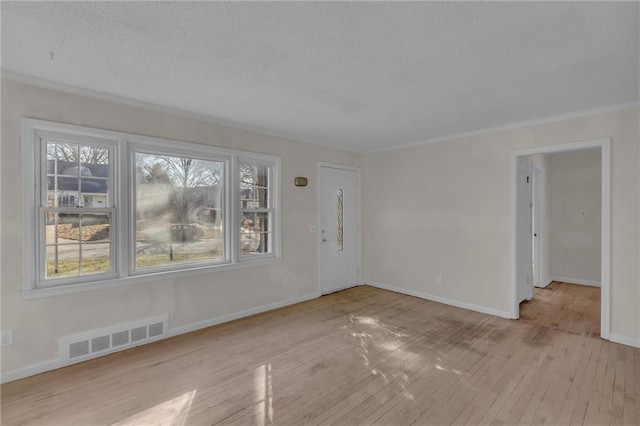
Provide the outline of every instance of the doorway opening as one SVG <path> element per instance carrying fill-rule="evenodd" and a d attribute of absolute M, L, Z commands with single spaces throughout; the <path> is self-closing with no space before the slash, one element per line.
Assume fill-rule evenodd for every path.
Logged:
<path fill-rule="evenodd" d="M 520 318 L 520 303 L 542 294 L 533 287 L 545 288 L 552 282 L 551 288 L 556 288 L 563 282 L 599 287 L 600 325 L 599 335 L 608 340 L 610 329 L 610 139 L 602 139 L 514 151 L 512 157 L 512 251 L 511 316 L 515 319 Z M 592 182 L 582 182 L 582 190 L 574 190 L 564 194 L 561 203 L 550 197 L 550 186 L 545 169 L 548 161 L 565 161 L 570 158 L 574 161 L 586 161 L 590 158 L 599 158 L 599 173 L 590 175 Z M 562 232 L 550 231 L 549 222 L 552 217 L 560 218 L 555 220 Z M 594 195 L 590 195 L 591 205 L 586 204 L 582 192 L 587 191 L 597 191 L 595 202 Z M 555 182 L 577 180 L 576 176 L 557 176 Z M 574 229 L 577 224 L 584 228 L 589 225 L 589 231 L 581 234 Z M 557 253 L 550 254 L 554 246 Z M 585 262 L 585 256 L 593 258 Z M 570 250 L 572 243 L 576 250 Z"/>

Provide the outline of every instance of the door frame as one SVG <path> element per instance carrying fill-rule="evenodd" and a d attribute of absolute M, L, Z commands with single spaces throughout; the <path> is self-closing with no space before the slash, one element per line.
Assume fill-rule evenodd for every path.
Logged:
<path fill-rule="evenodd" d="M 320 231 L 321 227 L 322 202 L 321 197 L 321 187 L 322 183 L 321 176 L 322 168 L 328 168 L 356 172 L 358 181 L 358 196 L 356 206 L 356 213 L 358 230 L 357 235 L 357 252 L 356 257 L 358 265 L 357 266 L 358 270 L 357 279 L 360 286 L 362 281 L 362 229 L 361 200 L 362 196 L 361 181 L 361 170 L 359 167 L 327 162 L 317 162 L 317 180 L 318 184 L 316 190 L 317 206 L 316 210 L 317 248 L 317 289 L 319 294 L 323 295 L 322 282 L 322 235 Z"/>
<path fill-rule="evenodd" d="M 533 207 L 532 203 L 533 197 L 533 179 L 532 181 L 533 171 L 532 164 L 528 159 L 519 157 L 516 162 L 516 178 L 515 183 L 518 184 L 518 169 L 520 165 L 526 167 L 528 193 L 526 198 L 527 204 L 526 212 L 518 208 L 518 201 L 516 198 L 516 225 L 518 220 L 518 214 L 523 215 L 523 214 L 527 215 L 528 229 L 527 231 L 529 235 L 529 251 L 530 255 L 527 261 L 530 267 L 527 276 L 527 286 L 525 298 L 521 300 L 522 296 L 522 291 L 520 291 L 521 296 L 518 296 L 518 285 L 516 282 L 516 298 L 520 304 L 523 300 L 530 300 L 533 298 L 534 278 L 534 271 L 531 266 L 534 254 L 533 249 Z M 516 251 L 516 275 L 518 271 L 517 267 L 519 259 L 519 255 Z M 517 242 L 516 244 L 516 249 L 518 248 Z M 518 196 L 518 192 L 516 192 L 516 196 Z"/>
<path fill-rule="evenodd" d="M 543 264 L 547 266 L 543 260 L 542 251 L 543 241 L 546 241 L 547 235 L 543 231 L 546 227 L 546 203 L 545 199 L 546 195 L 545 187 L 546 183 L 546 168 L 538 164 L 532 163 L 532 184 L 533 218 L 532 223 L 534 236 L 533 237 L 533 262 L 534 266 L 533 271 L 533 283 L 534 287 L 544 287 L 549 284 L 546 277 L 542 277 Z"/>
<path fill-rule="evenodd" d="M 575 142 L 526 149 L 514 150 L 511 154 L 511 277 L 510 293 L 511 309 L 511 317 L 515 319 L 519 318 L 519 304 L 517 300 L 517 258 L 516 254 L 517 250 L 517 163 L 519 157 L 538 154 L 549 154 L 562 152 L 579 151 L 584 149 L 599 148 L 601 155 L 601 283 L 601 338 L 608 340 L 610 335 L 610 315 L 611 309 L 610 286 L 610 253 L 611 235 L 610 222 L 611 200 L 611 164 L 610 148 L 611 142 L 610 138 Z"/>

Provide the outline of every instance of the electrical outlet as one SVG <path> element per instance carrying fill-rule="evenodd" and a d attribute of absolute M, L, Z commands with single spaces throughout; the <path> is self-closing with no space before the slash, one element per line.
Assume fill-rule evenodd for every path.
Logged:
<path fill-rule="evenodd" d="M 1 331 L 0 340 L 0 347 L 3 347 L 12 345 L 12 330 L 3 330 Z"/>
<path fill-rule="evenodd" d="M 437 274 L 436 277 L 436 283 L 438 284 L 442 284 L 443 282 L 443 278 L 442 274 Z"/>

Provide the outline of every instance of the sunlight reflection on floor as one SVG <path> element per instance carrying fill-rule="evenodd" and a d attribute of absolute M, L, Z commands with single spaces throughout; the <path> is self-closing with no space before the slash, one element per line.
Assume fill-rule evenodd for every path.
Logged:
<path fill-rule="evenodd" d="M 356 340 L 359 353 L 366 367 L 371 367 L 370 371 L 372 375 L 379 377 L 387 384 L 391 383 L 399 388 L 397 392 L 405 398 L 414 401 L 414 397 L 407 389 L 408 377 L 404 370 L 401 366 L 409 364 L 415 365 L 422 362 L 422 355 L 400 348 L 403 344 L 403 338 L 408 337 L 406 333 L 393 326 L 384 323 L 375 317 L 367 316 L 358 316 L 351 314 L 349 319 L 352 326 L 350 336 Z M 379 358 L 372 362 L 368 356 L 375 356 Z M 381 353 L 385 354 L 380 357 Z"/>
<path fill-rule="evenodd" d="M 257 403 L 255 407 L 255 413 L 256 425 L 262 426 L 269 423 L 273 423 L 273 396 L 272 373 L 272 368 L 271 363 L 267 363 L 256 368 L 254 372 L 254 387 Z"/>
<path fill-rule="evenodd" d="M 196 390 L 192 390 L 172 399 L 163 402 L 145 410 L 134 414 L 123 420 L 114 424 L 121 425 L 162 425 L 183 426 L 187 419 L 189 410 L 196 394 Z"/>

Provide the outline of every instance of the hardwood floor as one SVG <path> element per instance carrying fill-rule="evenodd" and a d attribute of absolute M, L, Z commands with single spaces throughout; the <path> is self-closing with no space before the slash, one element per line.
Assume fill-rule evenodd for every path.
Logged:
<path fill-rule="evenodd" d="M 534 288 L 534 298 L 530 301 L 520 304 L 520 320 L 533 323 L 543 327 L 568 333 L 600 337 L 600 288 L 558 282 L 554 281 L 545 288 Z"/>
<path fill-rule="evenodd" d="M 1 386 L 3 425 L 37 424 L 50 425 L 130 424 L 208 425 L 213 424 L 513 424 L 638 424 L 640 420 L 640 350 L 600 340 L 589 323 L 592 319 L 590 296 L 575 295 L 570 303 L 564 299 L 574 291 L 560 284 L 545 291 L 537 291 L 534 301 L 522 306 L 523 318 L 515 322 L 365 286 L 350 289 L 318 299 L 188 334 Z"/>

